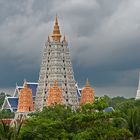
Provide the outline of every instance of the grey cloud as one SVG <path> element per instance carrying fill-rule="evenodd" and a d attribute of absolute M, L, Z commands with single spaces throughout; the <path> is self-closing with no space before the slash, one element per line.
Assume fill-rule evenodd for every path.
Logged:
<path fill-rule="evenodd" d="M 57 13 L 59 17 L 61 32 L 66 34 L 68 36 L 68 40 L 76 78 L 79 83 L 89 77 L 93 86 L 96 86 L 97 90 L 104 87 L 109 88 L 118 87 L 113 89 L 128 87 L 132 87 L 133 91 L 136 88 L 138 79 L 138 73 L 140 65 L 139 61 L 140 59 L 140 42 L 139 38 L 140 34 L 140 18 L 138 14 L 140 11 L 140 0 L 106 0 L 108 1 L 100 0 L 50 0 L 27 0 L 20 2 L 16 0 L 11 1 L 9 0 L 0 1 L 0 2 L 0 67 L 1 65 L 0 71 L 1 75 L 0 82 L 0 87 L 9 87 L 15 85 L 16 81 L 20 83 L 25 78 L 32 81 L 37 81 L 40 66 L 43 47 L 48 35 L 52 32 L 54 21 L 54 17 Z M 81 87 L 85 83 L 81 82 Z"/>
<path fill-rule="evenodd" d="M 90 39 L 86 38 L 84 39 L 88 41 L 87 46 L 91 46 L 89 50 L 88 48 L 87 51 L 82 52 L 78 57 L 84 58 L 81 60 L 83 61 L 87 64 L 91 65 L 91 63 L 94 65 L 98 65 L 104 63 L 107 65 L 111 63 L 111 65 L 116 65 L 116 63 L 124 64 L 122 62 L 126 63 L 130 62 L 138 61 L 139 57 L 138 53 L 140 49 L 139 46 L 140 43 L 138 38 L 140 33 L 139 26 L 139 17 L 134 16 L 139 12 L 139 7 L 132 6 L 131 2 L 129 6 L 128 4 L 128 9 L 125 10 L 123 15 L 123 7 L 122 5 L 126 5 L 123 3 L 118 10 L 112 16 L 107 19 L 104 23 L 98 30 L 95 35 L 91 36 L 91 38 Z M 79 42 L 80 45 L 84 47 L 83 45 L 84 45 L 82 41 L 81 40 L 82 43 Z M 80 50 L 80 46 L 77 50 L 78 51 Z M 130 12 L 126 13 L 126 11 L 128 11 Z M 93 58 L 95 59 L 93 61 L 92 57 Z M 138 64 L 137 69 L 139 66 Z"/>

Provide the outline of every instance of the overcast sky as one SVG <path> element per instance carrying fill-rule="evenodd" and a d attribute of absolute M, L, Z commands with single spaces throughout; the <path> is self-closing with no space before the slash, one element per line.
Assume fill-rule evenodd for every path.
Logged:
<path fill-rule="evenodd" d="M 46 42 L 47 36 L 51 34 L 53 28 L 55 15 L 58 14 L 61 33 L 67 35 L 69 46 L 71 53 L 71 58 L 73 65 L 76 80 L 79 84 L 81 86 L 85 85 L 86 79 L 88 78 L 91 84 L 95 89 L 95 94 L 98 96 L 106 94 L 112 96 L 116 96 L 135 97 L 139 78 L 140 58 L 140 0 L 21 0 L 0 0 L 0 89 L 8 89 L 15 88 L 15 83 L 22 84 L 24 78 L 32 82 L 37 82 L 41 61 L 44 43 Z"/>

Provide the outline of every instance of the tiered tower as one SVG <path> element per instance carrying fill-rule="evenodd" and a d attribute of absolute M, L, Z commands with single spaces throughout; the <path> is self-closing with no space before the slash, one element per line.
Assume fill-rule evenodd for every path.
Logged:
<path fill-rule="evenodd" d="M 88 79 L 85 87 L 85 88 L 82 89 L 80 101 L 80 105 L 83 105 L 89 103 L 93 103 L 94 101 L 94 89 L 90 87 L 90 86 Z"/>
<path fill-rule="evenodd" d="M 58 82 L 58 86 L 61 87 L 63 100 L 64 105 L 68 105 L 72 107 L 73 109 L 78 106 L 78 100 L 75 82 L 74 75 L 70 58 L 70 53 L 67 42 L 65 36 L 64 37 L 62 41 L 61 40 L 61 36 L 58 23 L 58 19 L 56 15 L 54 29 L 52 34 L 51 37 L 52 38 L 48 37 L 48 40 L 45 45 L 43 55 L 41 67 L 39 76 L 37 92 L 35 102 L 35 109 L 39 111 L 41 111 L 46 104 L 46 100 L 48 96 L 48 90 L 53 83 L 54 79 L 55 80 Z"/>
<path fill-rule="evenodd" d="M 138 88 L 136 96 L 136 98 L 134 99 L 139 100 L 140 100 L 140 72 L 139 75 L 139 81 Z"/>
<path fill-rule="evenodd" d="M 32 92 L 30 88 L 28 86 L 25 80 L 24 83 L 24 88 L 22 89 L 21 90 L 19 95 L 18 106 L 17 112 L 22 112 L 22 113 L 26 112 L 26 113 L 34 111 L 34 108 L 32 96 Z"/>
<path fill-rule="evenodd" d="M 26 81 L 24 81 L 24 85 L 23 89 L 20 90 L 20 92 L 18 102 L 18 108 L 16 114 L 15 112 L 15 116 L 14 121 L 19 122 L 17 121 L 21 121 L 25 119 L 26 119 L 28 114 L 34 111 L 34 106 L 32 96 L 32 92 L 30 88 L 28 86 Z"/>
<path fill-rule="evenodd" d="M 50 88 L 48 90 L 48 96 L 46 102 L 46 106 L 57 105 L 55 104 L 63 105 L 62 91 L 60 87 L 59 87 L 57 82 L 56 79 L 51 87 L 50 85 Z"/>

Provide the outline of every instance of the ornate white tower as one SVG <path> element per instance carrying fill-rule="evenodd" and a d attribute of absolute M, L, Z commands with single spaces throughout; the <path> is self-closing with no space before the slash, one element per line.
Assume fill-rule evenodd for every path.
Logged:
<path fill-rule="evenodd" d="M 48 41 L 46 43 L 44 47 L 44 49 L 42 61 L 39 77 L 38 84 L 37 92 L 35 102 L 35 109 L 41 111 L 46 104 L 47 97 L 47 93 L 49 88 L 53 83 L 54 79 L 58 81 L 58 85 L 62 88 L 62 95 L 64 104 L 67 105 L 71 106 L 73 109 L 78 106 L 78 100 L 76 86 L 76 82 L 75 82 L 73 70 L 70 58 L 70 53 L 67 42 L 65 36 L 64 37 L 62 41 L 61 40 L 61 36 L 58 23 L 58 19 L 56 15 L 54 29 L 50 39 L 50 37 L 48 37 Z"/>
<path fill-rule="evenodd" d="M 135 99 L 138 100 L 140 100 L 140 72 L 139 74 L 139 82 L 138 87 L 137 94 Z"/>

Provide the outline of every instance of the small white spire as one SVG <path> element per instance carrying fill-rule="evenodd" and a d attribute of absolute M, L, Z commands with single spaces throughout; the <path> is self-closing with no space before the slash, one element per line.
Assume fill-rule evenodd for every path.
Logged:
<path fill-rule="evenodd" d="M 138 90 L 140 90 L 140 71 L 139 74 L 139 79 Z"/>
<path fill-rule="evenodd" d="M 26 79 L 24 79 L 24 83 L 23 86 L 26 87 L 27 87 L 27 83 Z"/>
<path fill-rule="evenodd" d="M 140 71 L 139 73 L 139 80 L 137 92 L 136 97 L 135 99 L 138 100 L 140 100 Z"/>

